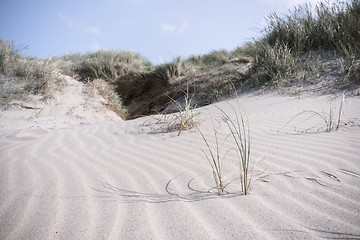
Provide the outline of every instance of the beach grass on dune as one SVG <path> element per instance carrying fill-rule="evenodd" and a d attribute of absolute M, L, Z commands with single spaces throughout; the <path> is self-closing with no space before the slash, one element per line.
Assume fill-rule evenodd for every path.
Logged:
<path fill-rule="evenodd" d="M 196 126 L 198 113 L 194 111 L 195 105 L 194 107 L 193 102 L 194 94 L 190 95 L 188 87 L 186 92 L 184 90 L 184 99 L 183 103 L 175 99 L 168 95 L 169 100 L 170 99 L 171 103 L 160 115 L 160 117 L 157 117 L 158 123 L 165 123 L 166 127 L 165 131 L 168 132 L 174 131 L 178 131 L 178 135 L 179 137 L 183 130 L 187 130 Z"/>
<path fill-rule="evenodd" d="M 241 190 L 246 196 L 248 194 L 252 183 L 254 167 L 250 168 L 251 139 L 251 135 L 249 121 L 245 110 L 237 101 L 237 108 L 228 102 L 227 102 L 233 114 L 230 114 L 221 108 L 217 107 L 217 109 L 221 112 L 229 131 L 220 148 L 216 129 L 213 124 L 215 146 L 215 150 L 212 149 L 208 140 L 199 128 L 198 129 L 207 147 L 207 152 L 203 148 L 202 150 L 211 167 L 215 184 L 219 194 L 223 193 L 225 186 L 224 179 L 227 179 L 223 175 L 223 163 L 228 153 L 232 151 L 236 152 L 238 160 L 239 168 L 240 169 L 234 172 L 239 172 L 239 175 Z M 222 154 L 224 143 L 232 139 L 233 146 L 226 149 L 223 155 Z M 255 164 L 256 166 L 257 160 Z"/>
<path fill-rule="evenodd" d="M 42 95 L 47 98 L 51 96 L 53 90 L 61 86 L 60 81 L 54 73 L 57 68 L 57 63 L 52 59 L 41 59 L 24 57 L 20 54 L 21 50 L 16 48 L 14 42 L 2 39 L 0 39 L 0 81 L 2 102 L 7 103 L 13 100 L 25 98 L 31 94 L 37 94 Z"/>
<path fill-rule="evenodd" d="M 289 12 L 288 16 L 280 16 L 274 13 L 269 15 L 267 19 L 268 26 L 264 29 L 262 36 L 245 45 L 231 51 L 227 50 L 212 51 L 207 54 L 182 59 L 180 56 L 167 63 L 154 65 L 139 54 L 129 51 L 102 50 L 90 53 L 65 55 L 57 58 L 41 59 L 23 57 L 13 41 L 0 39 L 0 75 L 12 75 L 22 79 L 23 87 L 10 92 L 6 92 L 8 88 L 3 88 L 1 94 L 6 101 L 31 93 L 36 94 L 48 95 L 50 89 L 55 86 L 52 74 L 55 70 L 85 82 L 90 82 L 96 79 L 101 79 L 109 83 L 104 96 L 117 95 L 111 106 L 119 104 L 118 109 L 124 119 L 129 119 L 145 115 L 154 114 L 158 111 L 164 110 L 167 104 L 177 100 L 173 94 L 181 92 L 188 85 L 197 89 L 197 99 L 203 105 L 222 99 L 230 95 L 229 86 L 233 84 L 239 89 L 246 90 L 255 88 L 291 86 L 295 84 L 301 86 L 305 84 L 315 84 L 319 78 L 328 81 L 329 72 L 336 81 L 328 85 L 329 89 L 345 89 L 360 86 L 360 20 L 360 2 L 356 0 L 351 0 L 347 2 L 321 3 L 313 8 L 309 5 L 302 5 Z M 246 72 L 240 73 L 239 66 L 246 66 Z M 179 108 L 180 113 L 187 110 Z M 182 94 L 179 98 L 184 97 L 186 93 Z M 1 86 L 6 85 L 1 81 Z"/>
<path fill-rule="evenodd" d="M 19 55 L 19 51 L 16 49 L 15 42 L 13 41 L 2 39 L 0 39 L 0 72 L 1 74 L 5 73 L 6 74 L 10 70 L 13 63 Z"/>
<path fill-rule="evenodd" d="M 201 149 L 207 160 L 211 168 L 217 192 L 220 196 L 224 191 L 225 186 L 224 182 L 222 166 L 223 166 L 223 162 L 226 156 L 227 155 L 221 156 L 221 150 L 220 148 L 216 130 L 214 126 L 213 127 L 214 136 L 215 144 L 215 149 L 212 149 L 207 139 L 199 128 L 198 129 L 198 130 L 204 141 L 207 147 L 207 152 L 203 149 Z"/>
<path fill-rule="evenodd" d="M 268 17 L 268 26 L 263 37 L 253 43 L 246 46 L 242 49 L 246 54 L 254 58 L 255 65 L 252 77 L 254 82 L 260 85 L 265 82 L 269 82 L 273 84 L 278 84 L 280 79 L 283 81 L 287 81 L 285 77 L 297 72 L 303 70 L 303 62 L 305 56 L 311 56 L 314 52 L 325 51 L 332 51 L 339 54 L 345 64 L 345 73 L 347 73 L 360 58 L 360 31 L 360 23 L 358 20 L 360 17 L 360 1 L 353 0 L 347 3 L 340 2 L 332 4 L 328 3 L 322 3 L 317 5 L 314 10 L 308 5 L 298 7 L 285 17 L 281 17 L 274 13 Z"/>
<path fill-rule="evenodd" d="M 245 109 L 237 101 L 237 110 L 232 104 L 228 103 L 231 108 L 233 112 L 235 117 L 231 119 L 230 115 L 220 108 L 218 108 L 222 113 L 225 118 L 226 123 L 230 132 L 228 136 L 231 136 L 234 141 L 236 147 L 234 148 L 238 156 L 239 164 L 239 169 L 241 188 L 242 192 L 247 196 L 251 184 L 252 174 L 249 176 L 250 171 L 249 168 L 251 148 L 251 136 L 249 122 Z"/>
<path fill-rule="evenodd" d="M 342 118 L 343 112 L 343 107 L 345 100 L 345 94 L 343 94 L 343 95 L 338 108 L 336 108 L 336 105 L 331 101 L 329 104 L 329 110 L 327 113 L 323 108 L 321 112 L 319 112 L 311 110 L 305 110 L 297 114 L 288 121 L 283 127 L 278 130 L 278 132 L 282 129 L 287 126 L 296 119 L 302 117 L 300 116 L 305 116 L 305 119 L 303 119 L 295 125 L 298 125 L 310 119 L 311 118 L 316 117 L 322 120 L 324 124 L 324 128 L 326 132 L 337 131 L 343 122 Z"/>
<path fill-rule="evenodd" d="M 151 63 L 146 60 L 145 58 L 138 54 L 130 51 L 109 51 L 101 50 L 93 53 L 89 53 L 81 55 L 70 55 L 63 57 L 68 61 L 73 61 L 73 68 L 75 73 L 79 75 L 81 79 L 85 80 L 89 79 L 90 80 L 101 78 L 111 83 L 115 82 L 119 77 L 132 73 L 139 73 L 146 72 L 151 67 Z"/>

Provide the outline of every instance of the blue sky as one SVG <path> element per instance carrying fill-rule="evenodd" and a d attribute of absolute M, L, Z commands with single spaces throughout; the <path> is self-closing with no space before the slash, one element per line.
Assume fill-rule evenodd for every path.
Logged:
<path fill-rule="evenodd" d="M 155 64 L 173 60 L 177 56 L 187 57 L 191 55 L 196 55 L 208 53 L 214 50 L 226 49 L 231 50 L 248 42 L 259 35 L 266 23 L 265 19 L 270 13 L 287 14 L 288 10 L 299 4 L 310 2 L 314 5 L 319 0 L 176 0 L 56 0 L 33 1 L 29 0 L 0 0 L 0 38 L 15 41 L 17 48 L 28 47 L 22 51 L 23 55 L 44 58 L 74 53 L 85 53 L 101 49 L 110 50 L 129 50 L 139 53 Z"/>

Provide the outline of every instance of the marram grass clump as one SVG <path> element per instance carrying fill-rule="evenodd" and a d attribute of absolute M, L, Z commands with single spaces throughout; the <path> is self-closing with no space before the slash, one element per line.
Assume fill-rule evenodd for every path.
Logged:
<path fill-rule="evenodd" d="M 235 145 L 234 149 L 238 155 L 239 167 L 239 174 L 241 187 L 241 191 L 246 195 L 247 195 L 250 189 L 252 178 L 253 168 L 250 172 L 249 168 L 251 148 L 251 138 L 250 127 L 248 117 L 244 108 L 237 101 L 238 107 L 237 112 L 234 106 L 228 103 L 233 111 L 235 118 L 231 118 L 223 109 L 219 108 L 225 118 L 228 128 L 230 132 L 229 135 L 234 141 Z"/>
<path fill-rule="evenodd" d="M 221 149 L 219 146 L 219 141 L 218 139 L 216 130 L 214 126 L 213 127 L 214 134 L 215 140 L 215 150 L 212 149 L 207 139 L 198 127 L 198 130 L 204 141 L 207 147 L 207 152 L 203 149 L 201 149 L 206 158 L 209 163 L 212 170 L 212 172 L 217 191 L 220 196 L 223 193 L 225 185 L 224 182 L 222 167 L 223 166 L 223 162 L 225 158 L 227 153 L 223 156 L 221 156 Z"/>
<path fill-rule="evenodd" d="M 225 186 L 224 179 L 227 179 L 223 175 L 223 163 L 227 155 L 231 151 L 236 152 L 239 164 L 239 174 L 240 183 L 242 192 L 246 195 L 248 194 L 252 183 L 254 168 L 260 157 L 256 162 L 254 167 L 250 169 L 251 138 L 251 135 L 249 121 L 245 109 L 238 103 L 237 110 L 233 105 L 228 102 L 229 105 L 235 116 L 233 117 L 222 109 L 218 108 L 222 114 L 228 127 L 229 132 L 220 148 L 216 129 L 213 127 L 215 139 L 215 150 L 212 149 L 207 139 L 199 128 L 198 129 L 207 147 L 207 152 L 203 148 L 202 150 L 211 167 L 217 190 L 219 195 L 223 193 Z M 230 141 L 231 138 L 234 146 L 225 150 L 225 154 L 221 155 L 225 141 Z"/>
<path fill-rule="evenodd" d="M 67 56 L 67 60 L 73 61 L 74 66 L 74 70 L 83 80 L 88 79 L 92 80 L 100 78 L 105 80 L 111 83 L 113 83 L 122 76 L 127 75 L 131 73 L 139 73 L 146 72 L 151 68 L 151 63 L 149 62 L 139 54 L 129 51 L 107 51 L 101 50 L 96 52 L 79 55 Z"/>
<path fill-rule="evenodd" d="M 14 41 L 0 39 L 0 95 L 3 103 L 8 103 L 16 99 L 22 99 L 27 97 L 31 94 L 42 95 L 45 99 L 51 96 L 53 90 L 61 86 L 60 80 L 55 73 L 56 71 L 56 66 L 57 62 L 50 58 L 45 60 L 43 59 L 24 57 L 20 54 L 20 50 L 16 48 Z"/>
<path fill-rule="evenodd" d="M 278 132 L 282 129 L 301 116 L 305 116 L 305 119 L 304 119 L 295 125 L 298 125 L 314 117 L 316 117 L 322 120 L 324 124 L 324 128 L 326 132 L 337 131 L 343 122 L 342 118 L 343 112 L 343 105 L 345 101 L 345 94 L 343 94 L 343 95 L 338 108 L 337 108 L 335 104 L 331 101 L 329 105 L 329 110 L 327 113 L 323 108 L 321 112 L 319 112 L 311 110 L 305 110 L 297 114 L 288 121 L 283 127 L 278 130 Z"/>
<path fill-rule="evenodd" d="M 184 104 L 168 95 L 171 102 L 170 107 L 174 110 L 165 109 L 164 111 L 158 119 L 158 123 L 165 123 L 166 127 L 165 131 L 168 132 L 174 131 L 178 131 L 178 137 L 185 130 L 191 129 L 196 126 L 198 113 L 194 111 L 193 98 L 194 100 L 194 94 L 190 95 L 188 87 L 187 90 L 183 92 L 184 96 Z M 173 111 L 177 111 L 174 113 L 166 113 L 169 111 Z"/>
<path fill-rule="evenodd" d="M 254 67 L 252 77 L 252 81 L 258 85 L 262 85 L 265 83 L 278 84 L 280 79 L 287 82 L 286 78 L 291 75 L 303 70 L 302 64 L 304 57 L 312 55 L 314 52 L 329 51 L 334 52 L 344 59 L 354 61 L 360 59 L 360 20 L 360 1 L 356 0 L 352 0 L 348 2 L 326 3 L 320 3 L 313 8 L 309 5 L 299 6 L 288 15 L 284 17 L 276 14 L 271 14 L 268 18 L 268 25 L 265 29 L 265 33 L 263 37 L 253 43 L 246 46 L 242 49 L 246 54 L 254 59 Z M 346 67 L 351 68 L 352 64 L 350 64 Z"/>

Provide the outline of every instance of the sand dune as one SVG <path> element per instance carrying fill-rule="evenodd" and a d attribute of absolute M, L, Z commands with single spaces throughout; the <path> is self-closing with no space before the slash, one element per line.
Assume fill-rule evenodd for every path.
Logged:
<path fill-rule="evenodd" d="M 247 94 L 238 99 L 247 111 L 252 131 L 252 163 L 262 155 L 266 156 L 255 168 L 263 173 L 257 175 L 249 195 L 241 195 L 238 174 L 230 175 L 224 195 L 217 196 L 210 168 L 200 149 L 206 147 L 199 133 L 193 129 L 184 132 L 178 137 L 176 132 L 163 133 L 161 124 L 156 124 L 151 116 L 125 122 L 121 120 L 109 122 L 94 121 L 86 124 L 71 124 L 57 128 L 45 124 L 30 128 L 12 127 L 5 124 L 0 133 L 0 239 L 324 239 L 360 239 L 360 98 L 348 96 L 344 110 L 344 125 L 337 131 L 325 133 L 321 119 L 313 118 L 297 125 L 293 123 L 281 128 L 291 117 L 304 110 L 327 110 L 330 96 L 306 96 L 295 98 L 267 94 L 263 95 Z M 215 105 L 230 113 L 230 109 L 225 101 L 199 109 L 199 126 L 211 143 L 213 135 L 211 116 L 220 139 L 224 139 L 228 132 L 225 122 Z M 236 158 L 230 154 L 224 165 L 224 172 L 231 172 L 238 167 Z"/>

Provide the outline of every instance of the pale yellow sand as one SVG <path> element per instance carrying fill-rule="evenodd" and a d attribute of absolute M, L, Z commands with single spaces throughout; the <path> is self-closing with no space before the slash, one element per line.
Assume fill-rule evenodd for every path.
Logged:
<path fill-rule="evenodd" d="M 261 96 L 250 94 L 240 97 L 239 101 L 247 110 L 252 131 L 252 163 L 264 153 L 266 159 L 257 163 L 256 170 L 266 170 L 253 184 L 249 195 L 245 196 L 239 193 L 240 187 L 236 173 L 228 178 L 230 182 L 222 196 L 217 196 L 209 166 L 200 149 L 206 147 L 197 130 L 185 131 L 178 137 L 176 132 L 163 134 L 162 124 L 155 124 L 152 117 L 147 117 L 125 122 L 112 115 L 106 118 L 91 117 L 92 110 L 80 120 L 68 114 L 66 119 L 52 118 L 49 112 L 39 114 L 38 118 L 29 118 L 22 109 L 23 119 L 10 110 L 1 114 L 0 143 L 0 239 L 325 239 L 360 239 L 360 98 L 348 96 L 345 106 L 344 122 L 349 123 L 338 131 L 327 133 L 320 129 L 323 125 L 320 119 L 313 118 L 295 127 L 293 123 L 277 132 L 291 117 L 303 110 L 328 110 L 329 96 L 304 96 L 299 99 L 268 94 Z M 218 109 L 212 105 L 199 109 L 199 127 L 213 144 L 211 116 L 220 139 L 224 139 L 229 131 Z M 230 154 L 224 165 L 225 173 L 237 169 L 237 160 Z M 229 106 L 224 102 L 215 104 L 231 114 Z"/>

